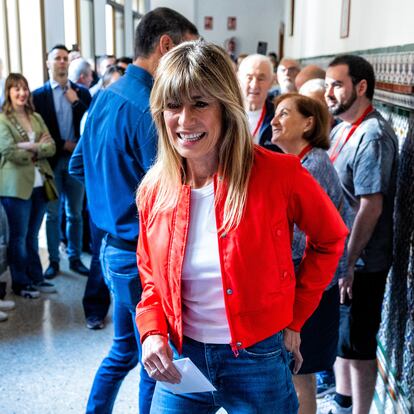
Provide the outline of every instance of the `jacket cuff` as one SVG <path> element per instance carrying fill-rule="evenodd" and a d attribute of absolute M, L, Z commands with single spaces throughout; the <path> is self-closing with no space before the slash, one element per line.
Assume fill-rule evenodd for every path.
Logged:
<path fill-rule="evenodd" d="M 159 335 L 168 338 L 168 335 L 159 331 L 153 330 L 154 331 L 149 331 L 145 333 L 141 338 L 140 336 L 141 345 L 144 342 L 147 337 L 154 335 Z"/>
<path fill-rule="evenodd" d="M 156 309 L 151 309 L 143 311 L 142 313 L 138 311 L 136 317 L 136 322 L 140 335 L 141 344 L 144 339 L 150 335 L 155 334 L 161 335 L 167 337 L 168 335 L 168 328 L 166 320 L 164 315 L 159 313 Z"/>

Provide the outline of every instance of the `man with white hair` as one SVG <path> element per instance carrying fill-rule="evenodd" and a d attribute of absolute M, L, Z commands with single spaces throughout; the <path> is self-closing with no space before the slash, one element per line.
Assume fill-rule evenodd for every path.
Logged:
<path fill-rule="evenodd" d="M 98 63 L 96 68 L 98 73 L 99 79 L 97 83 L 92 86 L 89 90 L 92 96 L 92 97 L 101 89 L 102 89 L 103 76 L 106 70 L 109 66 L 114 65 L 116 64 L 116 60 L 115 56 L 109 55 L 104 55 L 99 58 Z"/>
<path fill-rule="evenodd" d="M 325 98 L 325 82 L 324 78 L 320 79 L 316 78 L 318 79 L 311 79 L 307 81 L 300 87 L 299 92 L 302 96 L 303 95 L 319 100 L 326 105 Z"/>
<path fill-rule="evenodd" d="M 300 71 L 300 64 L 296 60 L 289 58 L 283 58 L 280 62 L 277 69 L 277 79 L 279 84 L 279 88 L 280 94 L 288 93 L 297 91 L 295 84 L 295 80 Z"/>
<path fill-rule="evenodd" d="M 246 57 L 240 64 L 238 71 L 238 76 L 244 100 L 244 105 L 248 118 L 250 129 L 255 143 L 273 151 L 282 152 L 277 146 L 271 143 L 272 129 L 270 123 L 274 115 L 274 106 L 270 99 L 266 99 L 273 80 L 273 66 L 271 61 L 268 57 L 258 54 L 253 54 Z"/>
<path fill-rule="evenodd" d="M 92 83 L 93 79 L 92 69 L 90 63 L 86 60 L 82 58 L 77 58 L 70 63 L 68 71 L 68 77 L 71 81 L 88 89 Z"/>

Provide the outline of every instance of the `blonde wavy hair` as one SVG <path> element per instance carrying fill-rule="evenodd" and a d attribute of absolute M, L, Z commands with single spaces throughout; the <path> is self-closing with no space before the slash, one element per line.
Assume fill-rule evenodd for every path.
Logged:
<path fill-rule="evenodd" d="M 150 99 L 151 110 L 159 136 L 157 157 L 155 163 L 142 180 L 137 193 L 137 203 L 139 210 L 150 200 L 154 201 L 148 218 L 150 222 L 159 212 L 176 207 L 182 185 L 186 180 L 185 160 L 174 148 L 168 136 L 164 120 L 163 112 L 169 101 L 179 102 L 192 101 L 191 96 L 196 92 L 207 98 L 215 100 L 220 104 L 222 112 L 222 136 L 218 144 L 218 174 L 227 188 L 227 195 L 224 204 L 224 212 L 223 223 L 219 231 L 229 231 L 240 223 L 246 201 L 248 184 L 253 161 L 253 140 L 250 133 L 244 108 L 242 96 L 232 63 L 224 50 L 220 47 L 213 44 L 198 40 L 181 44 L 165 55 L 160 61 Z M 216 205 L 224 195 L 223 186 L 219 184 L 215 199 Z"/>

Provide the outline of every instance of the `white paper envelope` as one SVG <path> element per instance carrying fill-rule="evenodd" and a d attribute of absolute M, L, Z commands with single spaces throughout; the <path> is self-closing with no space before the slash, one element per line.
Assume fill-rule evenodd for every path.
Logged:
<path fill-rule="evenodd" d="M 163 385 L 175 394 L 202 392 L 216 391 L 216 389 L 203 374 L 192 361 L 188 358 L 184 358 L 178 360 L 172 361 L 182 376 L 180 384 L 173 384 L 165 382 L 162 382 Z"/>

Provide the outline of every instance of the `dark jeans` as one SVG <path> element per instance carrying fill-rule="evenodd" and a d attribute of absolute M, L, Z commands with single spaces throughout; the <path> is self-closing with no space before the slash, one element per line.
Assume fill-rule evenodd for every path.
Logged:
<path fill-rule="evenodd" d="M 179 414 L 190 413 L 205 414 L 214 413 L 221 407 L 225 408 L 228 413 L 247 414 L 257 413 L 264 414 L 296 414 L 298 409 L 298 403 L 288 364 L 288 356 L 284 346 L 282 333 L 278 333 L 241 351 L 236 358 L 229 345 L 213 344 L 204 344 L 188 338 L 184 338 L 183 351 L 180 356 L 173 346 L 174 359 L 189 357 L 218 391 L 176 395 L 171 392 L 161 383 L 157 384 L 152 403 L 151 414 Z"/>
<path fill-rule="evenodd" d="M 141 295 L 142 290 L 137 267 L 135 251 L 127 251 L 108 245 L 105 237 L 102 242 L 101 253 L 101 260 L 104 276 L 113 298 L 113 312 L 114 334 L 113 343 L 108 355 L 102 362 L 96 374 L 87 405 L 87 414 L 111 414 L 118 391 L 124 378 L 138 363 L 141 357 L 141 346 L 138 332 L 135 322 L 135 309 Z M 155 386 L 155 381 L 150 378 L 140 363 L 139 406 L 139 414 L 149 414 L 153 393 Z"/>
<path fill-rule="evenodd" d="M 60 226 L 61 215 L 60 210 L 61 203 L 65 204 L 66 224 L 67 252 L 70 259 L 79 259 L 81 254 L 82 246 L 82 235 L 83 229 L 82 210 L 84 195 L 84 188 L 83 184 L 68 174 L 68 164 L 71 156 L 64 155 L 59 158 L 54 169 L 55 179 L 56 185 L 60 194 L 59 200 L 48 203 L 47 208 L 46 228 L 49 257 L 49 261 L 59 262 Z"/>
<path fill-rule="evenodd" d="M 36 187 L 33 191 L 31 197 L 27 200 L 14 197 L 1 197 L 1 201 L 6 212 L 9 224 L 9 231 L 10 237 L 8 249 L 8 259 L 12 280 L 12 288 L 15 292 L 19 292 L 23 287 L 28 285 L 44 281 L 43 277 L 42 268 L 38 252 L 38 234 L 46 208 L 46 200 L 43 187 Z"/>
<path fill-rule="evenodd" d="M 96 227 L 90 218 L 89 220 L 92 254 L 89 274 L 83 298 L 83 305 L 85 316 L 87 320 L 102 320 L 106 317 L 110 304 L 110 296 L 109 291 L 104 279 L 100 259 L 100 249 L 105 232 Z"/>

